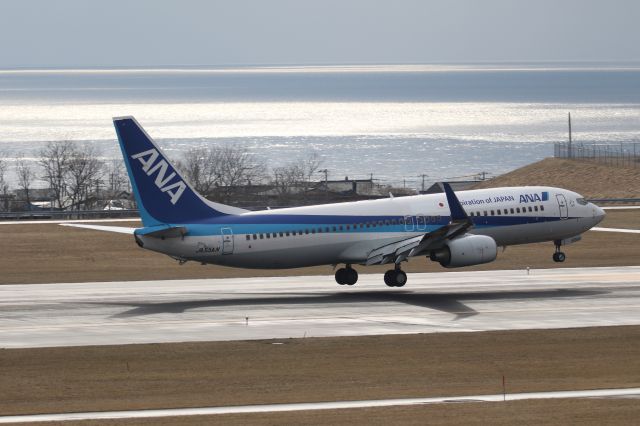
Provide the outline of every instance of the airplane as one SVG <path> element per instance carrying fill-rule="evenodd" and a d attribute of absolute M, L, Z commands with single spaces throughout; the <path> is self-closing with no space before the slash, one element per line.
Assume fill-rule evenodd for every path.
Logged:
<path fill-rule="evenodd" d="M 540 186 L 508 187 L 454 192 L 449 184 L 441 183 L 445 193 L 399 197 L 362 201 L 255 211 L 246 210 L 210 201 L 194 190 L 157 145 L 133 117 L 115 117 L 113 121 L 139 210 L 143 226 L 133 232 L 136 243 L 142 248 L 165 254 L 183 263 L 188 261 L 245 268 L 293 268 L 320 265 L 345 265 L 335 271 L 335 281 L 341 285 L 355 285 L 359 276 L 353 265 L 391 265 L 384 277 L 385 285 L 402 288 L 407 282 L 407 275 L 401 268 L 402 263 L 415 256 L 424 256 L 446 268 L 456 268 L 492 262 L 497 258 L 498 247 L 549 241 L 555 245 L 554 261 L 563 262 L 566 257 L 560 247 L 580 240 L 580 234 L 597 225 L 605 216 L 605 211 L 574 192 L 559 188 Z"/>

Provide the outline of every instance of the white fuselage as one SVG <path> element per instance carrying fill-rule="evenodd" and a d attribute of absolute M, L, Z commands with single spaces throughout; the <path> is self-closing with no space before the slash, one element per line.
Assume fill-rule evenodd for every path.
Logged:
<path fill-rule="evenodd" d="M 208 223 L 182 224 L 187 230 L 185 237 L 163 239 L 141 235 L 136 237 L 146 248 L 167 254 L 178 259 L 249 268 L 288 268 L 328 264 L 363 264 L 371 251 L 386 244 L 435 231 L 450 222 L 450 213 L 446 196 L 442 193 L 336 204 L 332 204 L 250 212 L 213 219 Z M 587 202 L 577 193 L 553 187 L 509 187 L 455 192 L 474 225 L 468 233 L 491 236 L 501 246 L 560 240 L 576 236 L 588 230 L 602 220 L 604 213 L 599 207 Z"/>

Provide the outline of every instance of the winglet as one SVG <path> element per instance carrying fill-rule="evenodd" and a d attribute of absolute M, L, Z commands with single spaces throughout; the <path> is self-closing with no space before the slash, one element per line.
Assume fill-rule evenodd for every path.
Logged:
<path fill-rule="evenodd" d="M 449 183 L 442 182 L 442 186 L 446 194 L 447 200 L 451 214 L 451 218 L 452 222 L 464 221 L 469 220 L 469 218 L 451 187 Z"/>

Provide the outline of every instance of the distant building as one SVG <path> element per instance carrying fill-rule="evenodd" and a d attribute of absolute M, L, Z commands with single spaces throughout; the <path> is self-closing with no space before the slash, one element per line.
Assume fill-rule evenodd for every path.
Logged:
<path fill-rule="evenodd" d="M 454 181 L 446 182 L 451 186 L 454 191 L 462 191 L 471 189 L 481 181 L 474 180 L 472 181 Z M 424 191 L 420 191 L 421 194 L 430 194 L 443 193 L 444 191 L 442 187 L 440 182 L 439 182 L 432 185 Z"/>

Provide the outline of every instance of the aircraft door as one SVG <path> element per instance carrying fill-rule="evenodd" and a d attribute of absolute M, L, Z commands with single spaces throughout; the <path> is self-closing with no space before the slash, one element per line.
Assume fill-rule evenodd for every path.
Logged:
<path fill-rule="evenodd" d="M 561 194 L 557 194 L 556 196 L 559 206 L 560 219 L 567 219 L 568 217 L 568 207 L 567 202 L 565 196 Z"/>
<path fill-rule="evenodd" d="M 222 240 L 222 254 L 232 254 L 234 249 L 234 238 L 233 233 L 231 228 L 221 228 Z"/>
<path fill-rule="evenodd" d="M 404 220 L 405 226 L 405 231 L 412 231 L 414 230 L 414 226 L 413 217 L 411 216 L 405 216 Z"/>

